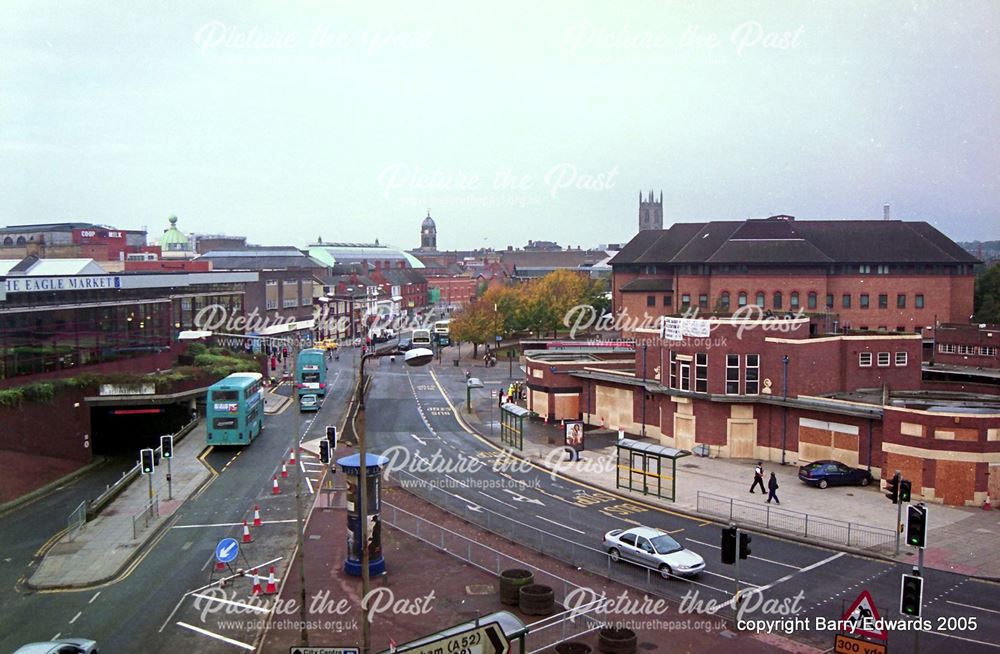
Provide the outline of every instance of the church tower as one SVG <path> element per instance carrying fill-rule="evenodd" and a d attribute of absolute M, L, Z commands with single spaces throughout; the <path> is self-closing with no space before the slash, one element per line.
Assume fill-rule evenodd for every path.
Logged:
<path fill-rule="evenodd" d="M 421 242 L 420 249 L 425 250 L 436 251 L 436 226 L 434 220 L 431 218 L 429 208 L 426 218 L 422 221 L 420 235 Z"/>
<path fill-rule="evenodd" d="M 648 200 L 644 200 L 641 191 L 639 195 L 640 204 L 639 211 L 639 231 L 648 230 L 663 230 L 663 196 L 661 191 L 658 201 L 654 201 L 653 191 L 651 190 L 648 196 Z"/>

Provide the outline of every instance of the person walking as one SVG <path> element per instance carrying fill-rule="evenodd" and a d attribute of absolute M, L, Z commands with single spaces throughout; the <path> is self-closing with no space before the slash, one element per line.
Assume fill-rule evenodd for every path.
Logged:
<path fill-rule="evenodd" d="M 780 504 L 776 492 L 779 487 L 775 474 L 772 472 L 769 479 L 768 484 L 768 489 L 769 491 L 768 496 L 767 503 L 771 503 L 772 499 L 776 502 L 774 503 Z"/>
<path fill-rule="evenodd" d="M 754 479 L 749 491 L 752 495 L 755 491 L 755 489 L 758 485 L 762 494 L 766 493 L 763 481 L 763 473 L 762 462 L 759 461 L 754 469 Z"/>

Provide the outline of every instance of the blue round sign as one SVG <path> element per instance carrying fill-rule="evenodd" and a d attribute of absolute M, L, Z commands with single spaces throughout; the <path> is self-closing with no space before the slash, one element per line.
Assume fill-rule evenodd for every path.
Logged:
<path fill-rule="evenodd" d="M 228 563 L 234 560 L 237 556 L 239 552 L 239 544 L 234 538 L 225 538 L 220 541 L 215 549 L 215 556 L 218 561 L 222 563 Z"/>

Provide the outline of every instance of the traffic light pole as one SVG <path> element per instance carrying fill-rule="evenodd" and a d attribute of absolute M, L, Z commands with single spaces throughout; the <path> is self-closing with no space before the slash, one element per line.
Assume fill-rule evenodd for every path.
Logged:
<path fill-rule="evenodd" d="M 740 530 L 738 526 L 736 528 L 735 551 L 735 559 L 734 563 L 735 567 L 735 591 L 733 604 L 735 617 L 738 621 L 739 615 L 739 611 L 740 575 Z"/>
<path fill-rule="evenodd" d="M 897 500 L 897 516 L 895 540 L 895 555 L 898 556 L 900 552 L 900 537 L 902 526 L 902 514 L 901 516 L 903 502 Z M 901 480 L 901 472 L 896 469 L 895 474 L 896 478 Z"/>
<path fill-rule="evenodd" d="M 166 479 L 168 486 L 168 500 L 172 500 L 172 467 L 171 465 L 172 457 L 167 459 L 168 470 L 167 474 Z"/>
<path fill-rule="evenodd" d="M 924 552 L 925 546 L 918 547 L 918 574 L 923 580 L 923 574 Z M 920 633 L 921 629 L 915 629 L 915 645 L 914 654 L 919 654 L 920 650 Z M 927 519 L 927 510 L 925 505 L 924 511 L 925 521 L 925 525 L 929 522 Z"/>

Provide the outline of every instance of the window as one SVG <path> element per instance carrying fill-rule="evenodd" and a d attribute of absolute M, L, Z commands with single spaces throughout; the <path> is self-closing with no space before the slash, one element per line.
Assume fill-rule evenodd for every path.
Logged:
<path fill-rule="evenodd" d="M 740 379 L 739 362 L 740 358 L 738 354 L 728 354 L 726 362 L 726 394 L 739 395 Z"/>
<path fill-rule="evenodd" d="M 649 307 L 655 307 L 655 296 L 651 295 L 648 295 L 646 299 L 646 306 Z"/>
<path fill-rule="evenodd" d="M 923 309 L 925 305 L 924 302 L 924 294 L 915 294 L 915 307 L 918 309 Z"/>
<path fill-rule="evenodd" d="M 656 274 L 656 266 L 647 264 L 648 265 L 645 265 L 643 270 L 644 274 Z"/>
<path fill-rule="evenodd" d="M 683 308 L 685 308 L 689 307 L 691 302 L 691 298 L 689 294 L 682 294 L 681 299 L 681 303 Z"/>
<path fill-rule="evenodd" d="M 664 307 L 668 307 L 672 306 L 672 296 L 670 295 L 664 295 L 662 298 L 662 303 Z"/>
<path fill-rule="evenodd" d="M 859 268 L 859 273 L 864 274 L 870 274 L 871 272 L 871 266 L 869 265 L 860 265 Z"/>
<path fill-rule="evenodd" d="M 699 308 L 707 310 L 709 301 L 707 294 L 699 294 Z"/>
<path fill-rule="evenodd" d="M 782 309 L 782 293 L 779 291 L 775 291 L 773 295 L 773 309 Z"/>
<path fill-rule="evenodd" d="M 958 345 L 957 350 L 958 354 L 963 355 L 972 355 L 976 354 L 976 347 L 969 345 Z"/>
<path fill-rule="evenodd" d="M 761 308 L 764 308 L 765 304 L 765 293 L 762 291 L 758 291 L 756 295 L 756 305 Z"/>
<path fill-rule="evenodd" d="M 995 346 L 980 346 L 979 351 L 981 356 L 997 356 L 998 348 Z"/>
<path fill-rule="evenodd" d="M 730 307 L 730 295 L 728 291 L 724 291 L 720 296 L 720 307 L 722 311 L 729 311 Z"/>
<path fill-rule="evenodd" d="M 885 367 L 890 365 L 890 352 L 877 352 L 877 365 L 880 367 Z"/>
<path fill-rule="evenodd" d="M 860 308 L 865 309 L 869 308 L 869 294 L 861 294 L 859 297 L 859 304 Z"/>
<path fill-rule="evenodd" d="M 834 298 L 833 294 L 827 294 L 826 299 L 826 303 L 825 305 L 827 309 L 832 309 L 834 305 Z"/>
<path fill-rule="evenodd" d="M 860 352 L 859 355 L 859 367 L 871 367 L 872 363 L 872 352 Z"/>
<path fill-rule="evenodd" d="M 746 292 L 740 292 L 738 295 L 738 306 L 743 307 L 747 305 L 748 298 Z"/>
<path fill-rule="evenodd" d="M 277 286 L 277 280 L 273 279 L 269 279 L 265 281 L 265 285 L 270 287 L 273 286 Z"/>
<path fill-rule="evenodd" d="M 798 309 L 800 305 L 799 304 L 799 296 L 798 292 L 792 292 L 790 295 L 790 300 L 789 305 L 790 309 Z"/>
<path fill-rule="evenodd" d="M 690 361 L 680 361 L 678 367 L 679 369 L 678 373 L 680 386 L 680 390 L 690 391 L 691 377 L 691 365 Z"/>
<path fill-rule="evenodd" d="M 842 308 L 847 309 L 851 308 L 852 298 L 851 294 L 843 294 L 842 299 Z"/>
<path fill-rule="evenodd" d="M 817 294 L 814 292 L 809 292 L 807 296 L 807 309 L 816 309 L 818 305 Z"/>
<path fill-rule="evenodd" d="M 669 359 L 669 388 L 677 388 L 677 367 L 676 352 L 670 350 Z"/>
<path fill-rule="evenodd" d="M 3 242 L 4 246 L 11 246 L 15 243 L 14 242 L 12 238 L 8 236 L 9 237 L 5 237 Z"/>
<path fill-rule="evenodd" d="M 939 344 L 938 349 L 939 353 L 948 354 L 955 354 L 957 350 L 956 345 L 952 344 Z"/>
<path fill-rule="evenodd" d="M 878 299 L 878 307 L 881 309 L 886 309 L 888 306 L 888 294 L 879 294 Z"/>
<path fill-rule="evenodd" d="M 274 310 L 278 309 L 278 299 L 267 298 L 266 303 L 266 310 Z"/>
<path fill-rule="evenodd" d="M 877 268 L 877 274 L 882 274 L 882 275 L 890 273 L 889 272 L 889 266 L 887 265 L 878 265 Z"/>
<path fill-rule="evenodd" d="M 707 353 L 697 353 L 695 356 L 695 392 L 707 392 L 707 374 L 708 368 Z"/>
<path fill-rule="evenodd" d="M 903 367 L 902 366 L 907 366 L 908 356 L 907 352 L 895 352 L 895 366 Z"/>
<path fill-rule="evenodd" d="M 906 294 L 897 294 L 897 308 L 901 309 L 906 307 Z"/>
<path fill-rule="evenodd" d="M 745 358 L 745 394 L 750 395 L 755 395 L 759 393 L 759 354 L 747 354 Z"/>

